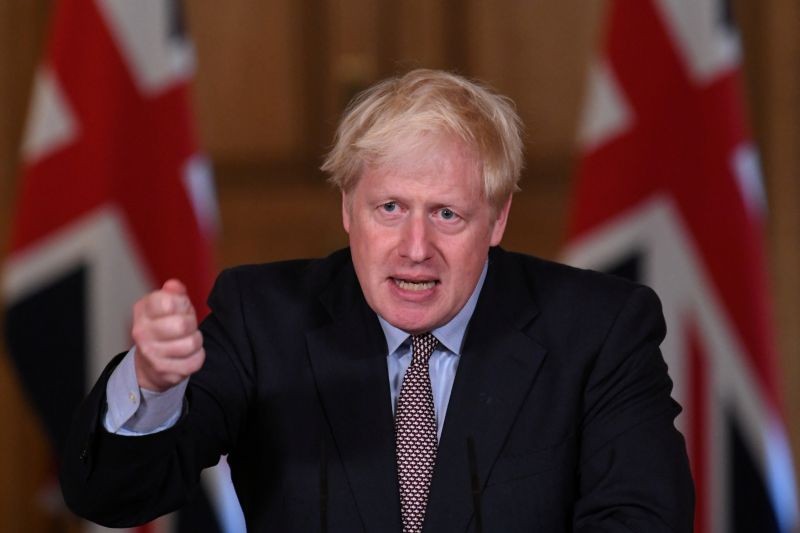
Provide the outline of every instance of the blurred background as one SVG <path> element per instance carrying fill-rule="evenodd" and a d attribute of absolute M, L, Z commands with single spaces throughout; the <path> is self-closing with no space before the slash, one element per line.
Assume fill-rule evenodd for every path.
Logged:
<path fill-rule="evenodd" d="M 199 145 L 212 166 L 220 214 L 213 270 L 236 264 L 322 255 L 347 244 L 340 223 L 339 199 L 318 170 L 343 107 L 356 92 L 387 76 L 416 67 L 445 68 L 482 80 L 514 100 L 526 126 L 526 163 L 521 192 L 516 195 L 503 247 L 557 260 L 568 238 L 576 175 L 582 153 L 577 139 L 587 91 L 590 61 L 602 51 L 611 2 L 576 0 L 230 0 L 221 2 L 190 0 L 183 3 L 185 27 L 194 43 L 196 60 L 189 94 Z M 775 335 L 777 357 L 770 364 L 779 405 L 793 450 L 800 449 L 800 217 L 800 8 L 794 0 L 732 1 L 725 7 L 741 33 L 742 107 L 760 155 L 768 207 L 763 226 L 757 228 L 765 249 L 770 325 Z M 53 446 L 22 385 L 4 343 L 0 347 L 0 531 L 78 531 L 80 527 L 62 510 L 55 484 Z M 46 47 L 56 2 L 49 0 L 0 0 L 0 264 L 12 253 L 12 233 L 24 171 L 21 148 L 37 65 L 49 55 Z M 626 45 L 635 51 L 643 44 L 633 39 Z M 731 527 L 730 531 L 772 531 Z M 660 2 L 688 6 L 694 2 Z"/>

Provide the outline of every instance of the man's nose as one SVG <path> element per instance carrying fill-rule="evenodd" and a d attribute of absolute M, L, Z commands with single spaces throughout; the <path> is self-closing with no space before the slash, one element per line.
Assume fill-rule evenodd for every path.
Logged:
<path fill-rule="evenodd" d="M 406 220 L 402 228 L 402 239 L 400 249 L 401 255 L 417 263 L 427 260 L 432 255 L 431 229 L 429 226 L 429 220 L 422 214 L 415 214 Z"/>

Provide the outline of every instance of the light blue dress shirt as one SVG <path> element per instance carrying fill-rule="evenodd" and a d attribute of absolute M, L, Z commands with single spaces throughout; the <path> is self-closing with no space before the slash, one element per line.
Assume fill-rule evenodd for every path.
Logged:
<path fill-rule="evenodd" d="M 437 422 L 437 437 L 441 437 L 443 425 L 468 323 L 474 311 L 487 271 L 486 263 L 477 284 L 470 297 L 457 315 L 446 324 L 431 331 L 439 342 L 430 359 L 429 368 L 434 406 Z M 379 316 L 380 323 L 387 341 L 388 353 L 387 362 L 393 414 L 395 413 L 398 398 L 404 375 L 412 360 L 410 334 L 391 325 Z"/>
<path fill-rule="evenodd" d="M 107 409 L 103 424 L 107 431 L 125 436 L 141 436 L 164 430 L 175 424 L 181 416 L 188 379 L 162 393 L 140 390 L 137 383 L 134 360 L 135 348 L 132 348 L 113 372 L 107 384 Z M 446 324 L 431 331 L 439 342 L 430 359 L 429 366 L 434 405 L 437 421 L 437 434 L 440 438 L 468 323 L 472 316 L 487 273 L 487 262 L 471 295 L 457 315 Z M 397 400 L 405 373 L 412 360 L 410 335 L 388 323 L 379 315 L 379 320 L 387 342 L 387 364 L 393 414 L 396 409 Z"/>

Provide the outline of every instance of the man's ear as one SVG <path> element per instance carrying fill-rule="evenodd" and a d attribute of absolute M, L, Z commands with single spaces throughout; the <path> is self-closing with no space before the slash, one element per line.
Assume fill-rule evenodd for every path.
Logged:
<path fill-rule="evenodd" d="M 512 201 L 513 195 L 509 195 L 508 199 L 504 203 L 498 212 L 492 230 L 490 242 L 490 246 L 497 246 L 501 241 L 505 230 Z"/>
<path fill-rule="evenodd" d="M 350 224 L 350 208 L 351 200 L 349 196 L 343 190 L 342 195 L 342 222 L 344 230 L 349 234 Z"/>

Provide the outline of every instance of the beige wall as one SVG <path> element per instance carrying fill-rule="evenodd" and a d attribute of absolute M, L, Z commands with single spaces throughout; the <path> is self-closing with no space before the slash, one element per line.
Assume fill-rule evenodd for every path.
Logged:
<path fill-rule="evenodd" d="M 562 240 L 575 125 L 581 97 L 586 58 L 595 40 L 602 3 L 582 0 L 497 0 L 490 2 L 475 0 L 227 0 L 223 3 L 195 0 L 187 2 L 190 27 L 196 42 L 199 60 L 195 89 L 197 115 L 203 143 L 214 161 L 222 211 L 223 237 L 220 246 L 220 265 L 322 254 L 346 242 L 339 227 L 337 195 L 323 184 L 317 168 L 341 107 L 355 91 L 400 68 L 422 66 L 453 68 L 485 80 L 515 99 L 528 128 L 528 159 L 523 191 L 516 198 L 505 246 L 553 258 Z M 755 131 L 763 156 L 771 207 L 768 238 L 775 295 L 785 399 L 790 407 L 800 403 L 800 338 L 797 325 L 800 297 L 800 162 L 796 147 L 800 145 L 800 15 L 795 0 L 736 1 L 745 38 L 748 88 Z M 16 157 L 33 68 L 40 51 L 49 0 L 0 0 L 0 262 L 6 250 L 17 164 Z M 18 390 L 6 359 L 0 356 L 0 428 L 0 452 L 0 506 L 0 531 L 46 531 L 63 526 L 63 522 L 43 514 L 38 490 L 51 471 L 41 434 Z M 795 448 L 800 450 L 800 418 L 788 409 Z"/>
<path fill-rule="evenodd" d="M 43 511 L 43 503 L 56 487 L 52 485 L 54 468 L 40 426 L 21 393 L 0 339 L 0 428 L 0 479 L 5 480 L 0 485 L 0 531 L 36 532 L 52 530 L 65 524 L 59 517 L 53 518 Z M 40 52 L 44 25 L 44 1 L 0 1 L 0 262 L 7 250 L 9 220 L 13 212 L 14 174 L 16 169 L 18 142 L 26 110 L 33 65 Z"/>

